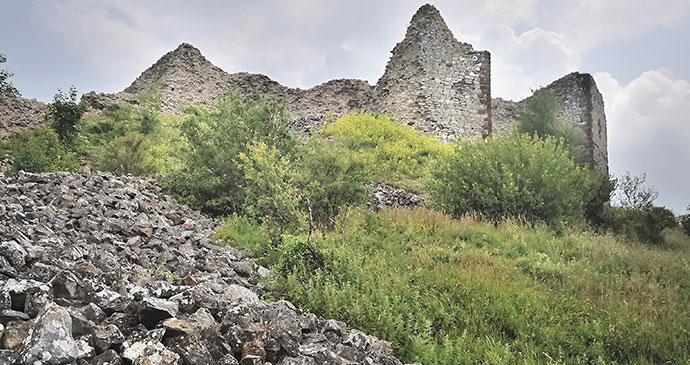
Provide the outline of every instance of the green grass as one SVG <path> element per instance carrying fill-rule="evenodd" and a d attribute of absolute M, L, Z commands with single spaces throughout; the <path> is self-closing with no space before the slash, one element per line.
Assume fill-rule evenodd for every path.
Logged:
<path fill-rule="evenodd" d="M 355 210 L 342 218 L 334 231 L 318 235 L 313 244 L 319 250 L 318 258 L 294 242 L 277 247 L 275 253 L 269 255 L 263 245 L 261 254 L 282 274 L 273 289 L 302 308 L 330 318 L 336 318 L 393 343 L 397 354 L 404 361 L 419 361 L 426 364 L 497 363 L 683 363 L 690 361 L 690 241 L 678 232 L 669 232 L 666 246 L 652 247 L 623 241 L 617 237 L 586 232 L 567 232 L 559 237 L 546 228 L 527 228 L 515 223 L 504 223 L 497 227 L 468 218 L 453 220 L 433 211 L 419 210 L 391 210 L 377 214 Z M 248 245 L 250 251 L 258 246 Z"/>

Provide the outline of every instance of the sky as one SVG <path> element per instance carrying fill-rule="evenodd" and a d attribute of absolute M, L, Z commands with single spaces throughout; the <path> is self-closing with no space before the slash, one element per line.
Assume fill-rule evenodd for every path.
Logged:
<path fill-rule="evenodd" d="M 394 45 L 402 40 L 413 13 L 427 1 L 401 0 L 298 0 L 230 1 L 134 0 L 100 1 L 82 0 L 3 0 L 0 15 L 0 51 L 9 60 L 2 67 L 14 73 L 13 83 L 25 97 L 50 102 L 58 88 L 65 90 L 74 84 L 80 92 L 119 92 L 164 54 L 184 42 L 193 44 L 214 64 L 228 72 L 253 72 L 265 74 L 286 86 L 306 88 L 337 78 L 359 78 L 374 84 L 382 74 Z M 435 4 L 458 40 L 492 52 L 492 95 L 516 101 L 572 71 L 592 73 L 604 98 L 608 124 L 609 167 L 614 176 L 646 174 L 648 184 L 660 192 L 656 204 L 670 208 L 677 214 L 685 213 L 690 199 L 690 0 L 437 0 Z"/>

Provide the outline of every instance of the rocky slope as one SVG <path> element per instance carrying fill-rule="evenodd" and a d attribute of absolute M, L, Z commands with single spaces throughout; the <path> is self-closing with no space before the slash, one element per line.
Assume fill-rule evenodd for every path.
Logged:
<path fill-rule="evenodd" d="M 159 188 L 135 178 L 102 174 L 86 175 L 64 173 L 38 174 L 21 173 L 15 178 L 0 181 L 0 364 L 357 364 L 401 364 L 391 355 L 392 345 L 333 320 L 322 320 L 311 314 L 306 316 L 287 301 L 266 304 L 258 298 L 264 290 L 257 277 L 271 274 L 257 265 L 241 251 L 217 247 L 209 239 L 213 222 L 161 193 Z"/>
<path fill-rule="evenodd" d="M 0 95 L 0 142 L 7 139 L 16 133 L 39 127 L 43 124 L 45 115 L 48 110 L 48 105 L 34 99 L 29 99 L 18 97 L 17 98 Z"/>

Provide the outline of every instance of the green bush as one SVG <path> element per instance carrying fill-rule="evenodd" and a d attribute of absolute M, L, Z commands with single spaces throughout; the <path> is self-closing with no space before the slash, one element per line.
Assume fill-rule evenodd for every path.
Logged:
<path fill-rule="evenodd" d="M 58 136 L 52 129 L 43 127 L 31 130 L 13 136 L 9 143 L 9 153 L 12 163 L 9 174 L 13 175 L 22 170 L 30 172 L 74 171 L 80 166 L 74 153 L 66 150 L 64 146 L 60 143 Z"/>
<path fill-rule="evenodd" d="M 323 136 L 338 141 L 342 149 L 342 153 L 349 155 L 350 159 L 361 162 L 370 180 L 374 182 L 384 182 L 401 184 L 405 186 L 417 189 L 421 187 L 415 182 L 426 176 L 428 164 L 431 160 L 451 151 L 452 147 L 439 141 L 435 138 L 423 136 L 413 129 L 399 123 L 390 117 L 382 114 L 352 112 L 341 117 L 335 122 L 324 127 L 322 131 Z"/>
<path fill-rule="evenodd" d="M 532 228 L 511 222 L 495 225 L 468 218 L 453 220 L 438 212 L 422 209 L 392 209 L 377 213 L 354 209 L 339 217 L 337 229 L 315 236 L 311 246 L 298 239 L 288 239 L 275 249 L 278 260 L 272 267 L 274 275 L 269 287 L 303 309 L 327 318 L 334 318 L 393 343 L 394 353 L 407 363 L 442 364 L 508 363 L 547 364 L 687 363 L 690 333 L 682 330 L 690 325 L 690 307 L 686 305 L 690 280 L 688 240 L 674 248 L 662 250 L 621 240 L 610 235 L 568 230 L 559 235 L 544 227 Z"/>
<path fill-rule="evenodd" d="M 60 89 L 54 97 L 53 103 L 49 104 L 48 111 L 46 117 L 51 126 L 57 133 L 62 144 L 69 148 L 73 148 L 79 129 L 79 124 L 83 115 L 86 111 L 87 105 L 82 102 L 77 103 L 77 90 L 73 85 L 67 94 L 63 93 Z"/>
<path fill-rule="evenodd" d="M 315 138 L 309 142 L 301 153 L 300 168 L 300 186 L 303 192 L 304 199 L 303 203 L 307 205 L 305 212 L 309 217 L 310 213 L 314 224 L 320 227 L 332 227 L 336 217 L 347 207 L 360 205 L 368 200 L 370 192 L 364 185 L 366 181 L 366 175 L 363 164 L 357 161 L 337 147 L 337 144 L 321 138 Z"/>
<path fill-rule="evenodd" d="M 556 112 L 558 103 L 553 93 L 548 90 L 543 89 L 535 92 L 533 96 L 527 99 L 525 109 L 519 114 L 516 129 L 518 133 L 525 133 L 543 138 L 551 136 L 557 139 L 562 139 L 565 149 L 569 152 L 571 158 L 579 164 L 585 161 L 584 151 L 585 141 L 585 135 L 578 127 L 558 117 Z"/>
<path fill-rule="evenodd" d="M 157 171 L 156 161 L 151 157 L 150 150 L 150 143 L 145 136 L 137 133 L 129 133 L 123 136 L 118 137 L 99 148 L 96 152 L 94 158 L 95 169 L 111 172 L 118 175 L 124 175 L 131 174 L 136 176 L 150 174 Z"/>
<path fill-rule="evenodd" d="M 147 90 L 140 94 L 138 102 L 141 108 L 138 114 L 140 132 L 145 135 L 150 134 L 160 126 L 160 121 L 158 115 L 161 110 L 160 81 L 156 75 L 152 83 Z"/>
<path fill-rule="evenodd" d="M 247 181 L 240 167 L 240 153 L 248 153 L 248 145 L 258 142 L 263 142 L 278 149 L 283 155 L 290 156 L 295 148 L 297 141 L 287 129 L 288 117 L 282 104 L 257 98 L 244 100 L 238 95 L 230 95 L 219 99 L 215 110 L 209 111 L 202 107 L 188 107 L 185 112 L 186 118 L 180 126 L 182 136 L 186 141 L 181 157 L 180 166 L 163 180 L 163 184 L 182 201 L 206 213 L 217 215 L 227 215 L 235 212 L 244 214 L 245 208 Z"/>
<path fill-rule="evenodd" d="M 294 231 L 305 222 L 304 217 L 299 208 L 301 195 L 296 186 L 297 173 L 293 168 L 290 161 L 285 157 L 274 147 L 269 147 L 263 141 L 248 145 L 248 153 L 240 152 L 237 167 L 244 176 L 246 183 L 244 191 L 245 199 L 244 210 L 248 216 L 268 227 L 276 241 L 285 231 Z"/>
<path fill-rule="evenodd" d="M 584 167 L 577 166 L 569 159 L 568 154 L 553 137 L 542 139 L 525 135 L 512 135 L 507 138 L 494 138 L 483 141 L 460 141 L 454 153 L 438 161 L 432 168 L 428 188 L 434 204 L 443 211 L 455 217 L 473 213 L 495 222 L 508 218 L 526 219 L 531 222 L 543 222 L 553 227 L 560 227 L 565 223 L 579 223 L 584 221 L 585 206 L 592 198 L 592 177 Z"/>

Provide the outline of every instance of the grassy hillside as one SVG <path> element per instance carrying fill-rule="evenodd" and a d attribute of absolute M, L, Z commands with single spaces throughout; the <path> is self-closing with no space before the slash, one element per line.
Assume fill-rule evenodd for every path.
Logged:
<path fill-rule="evenodd" d="M 426 364 L 489 363 L 683 363 L 689 361 L 690 332 L 690 241 L 679 232 L 670 231 L 666 246 L 654 247 L 629 242 L 617 237 L 586 232 L 557 235 L 545 228 L 529 228 L 508 221 L 497 226 L 467 218 L 455 220 L 426 209 L 390 210 L 378 214 L 357 210 L 341 217 L 335 230 L 320 235 L 313 241 L 314 251 L 298 240 L 287 242 L 267 255 L 246 235 L 255 235 L 258 230 L 241 229 L 231 222 L 219 230 L 219 234 L 267 259 L 279 275 L 272 287 L 299 306 L 323 316 L 336 318 L 394 343 L 398 355 L 405 361 L 419 361 Z"/>
<path fill-rule="evenodd" d="M 490 363 L 690 363 L 690 246 L 688 216 L 679 217 L 686 233 L 680 233 L 674 214 L 663 207 L 654 207 L 652 190 L 642 188 L 643 178 L 627 178 L 631 204 L 613 209 L 607 204 L 614 184 L 573 161 L 573 150 L 561 139 L 534 133 L 444 144 L 378 113 L 351 113 L 326 126 L 307 141 L 292 134 L 287 127 L 289 119 L 283 106 L 275 101 L 230 95 L 220 99 L 214 110 L 191 106 L 180 117 L 159 114 L 154 89 L 141 100 L 143 108 L 120 105 L 72 122 L 68 140 L 52 127 L 25 133 L 0 146 L 0 157 L 11 159 L 10 174 L 22 169 L 39 172 L 89 167 L 118 174 L 155 175 L 169 194 L 205 213 L 227 218 L 216 234 L 219 243 L 246 249 L 262 264 L 274 270 L 267 284 L 273 293 L 269 300 L 287 298 L 302 308 L 329 318 L 336 318 L 393 343 L 401 360 L 431 364 Z M 364 208 L 371 195 L 365 183 L 382 182 L 427 194 L 428 209 L 371 211 Z M 70 108 L 82 108 L 72 99 Z"/>

